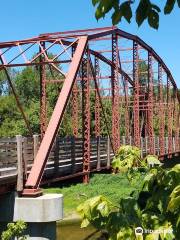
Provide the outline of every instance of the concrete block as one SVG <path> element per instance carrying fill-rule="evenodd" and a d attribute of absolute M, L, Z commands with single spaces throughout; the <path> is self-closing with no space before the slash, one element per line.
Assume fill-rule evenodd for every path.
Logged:
<path fill-rule="evenodd" d="M 17 197 L 15 198 L 14 215 L 14 221 L 21 220 L 22 220 L 28 223 L 36 223 L 50 222 L 54 222 L 59 220 L 63 218 L 63 195 L 61 194 L 45 194 L 41 196 L 36 198 L 21 198 Z"/>

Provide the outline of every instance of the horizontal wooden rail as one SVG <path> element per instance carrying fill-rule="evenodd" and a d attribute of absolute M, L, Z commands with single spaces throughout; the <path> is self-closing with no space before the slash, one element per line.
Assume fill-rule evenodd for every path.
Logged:
<path fill-rule="evenodd" d="M 37 153 L 40 143 L 40 138 L 37 134 L 32 137 L 26 137 L 18 136 L 14 138 L 0 138 L 0 188 L 6 184 L 18 183 L 17 188 L 20 192 L 23 186 L 23 179 L 26 179 L 30 171 L 33 164 L 34 159 Z M 82 175 L 83 151 L 83 139 L 81 138 L 67 137 L 63 138 L 61 137 L 57 137 L 54 144 L 49 157 L 44 173 L 43 182 L 52 182 L 60 179 L 64 179 Z M 91 137 L 91 146 L 90 167 L 90 171 L 96 171 L 101 170 L 105 168 L 109 169 L 111 161 L 113 157 L 113 153 L 110 145 L 108 137 L 101 137 L 98 139 L 94 137 Z M 149 150 L 148 137 L 144 138 L 141 138 L 141 155 L 144 156 L 148 154 Z M 176 148 L 174 138 L 172 139 L 173 145 L 173 152 L 171 153 L 168 152 L 168 137 L 165 137 L 165 155 L 170 157 L 175 154 L 178 154 L 179 152 Z M 128 144 L 133 145 L 133 139 L 131 136 L 128 140 L 125 136 L 121 136 L 121 145 L 125 145 Z M 157 135 L 154 139 L 155 152 L 158 156 L 160 152 L 159 147 L 159 138 Z M 18 182 L 16 178 L 18 174 Z"/>

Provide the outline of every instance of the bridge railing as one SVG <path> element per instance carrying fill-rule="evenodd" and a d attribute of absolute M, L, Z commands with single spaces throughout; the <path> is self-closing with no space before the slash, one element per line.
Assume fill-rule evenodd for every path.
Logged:
<path fill-rule="evenodd" d="M 0 177 L 13 175 L 17 173 L 18 167 L 19 164 L 23 166 L 23 173 L 26 177 L 32 166 L 33 162 L 38 150 L 40 143 L 40 139 L 38 135 L 34 135 L 33 137 L 28 137 L 18 136 L 15 138 L 0 138 Z M 62 176 L 73 175 L 82 172 L 83 156 L 83 138 L 66 137 L 66 138 L 57 137 L 54 144 L 49 157 L 46 167 L 44 175 L 46 178 Z M 91 140 L 90 161 L 90 166 L 91 170 L 98 170 L 110 167 L 110 162 L 113 156 L 112 150 L 110 146 L 110 141 L 108 137 L 93 138 L 92 136 Z"/>
<path fill-rule="evenodd" d="M 82 173 L 83 168 L 83 139 L 81 138 L 68 137 L 64 138 L 60 137 L 57 137 L 54 144 L 49 157 L 46 167 L 44 175 L 45 179 L 54 178 L 61 178 L 74 176 Z M 0 183 L 5 176 L 17 175 L 18 165 L 22 165 L 23 168 L 21 172 L 23 171 L 23 175 L 27 177 L 32 165 L 40 144 L 40 139 L 38 135 L 34 135 L 33 137 L 27 137 L 19 136 L 12 138 L 0 138 Z M 100 138 L 91 137 L 90 167 L 91 171 L 101 170 L 103 168 L 109 168 L 111 160 L 113 157 L 113 153 L 111 148 L 110 141 L 108 137 L 98 137 Z M 144 156 L 148 154 L 149 150 L 149 141 L 148 137 L 144 138 L 141 138 L 141 155 Z M 128 140 L 125 136 L 121 136 L 121 144 L 128 144 L 133 145 L 133 139 L 131 136 Z M 159 136 L 154 137 L 155 154 L 159 155 Z M 168 137 L 165 137 L 165 154 L 168 154 Z M 173 145 L 173 151 L 172 153 L 176 151 L 175 140 L 173 137 L 172 141 Z"/>

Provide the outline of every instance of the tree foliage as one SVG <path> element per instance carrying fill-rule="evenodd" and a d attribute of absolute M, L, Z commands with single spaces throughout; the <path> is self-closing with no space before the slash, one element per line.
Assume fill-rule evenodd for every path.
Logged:
<path fill-rule="evenodd" d="M 31 128 L 33 133 L 40 133 L 40 86 L 40 80 L 39 67 L 27 66 L 21 70 L 17 71 L 8 70 L 12 81 L 15 88 L 24 111 L 30 123 Z M 18 109 L 16 104 L 15 99 L 8 84 L 7 78 L 2 69 L 0 72 L 0 106 L 1 104 L 0 113 L 0 136 L 14 136 L 18 134 L 27 135 L 28 131 L 21 114 Z M 47 113 L 49 118 L 52 112 L 54 107 L 60 90 L 63 84 L 47 84 L 46 90 L 47 98 Z M 46 67 L 46 80 L 53 79 L 59 79 L 63 77 L 53 71 L 51 74 L 50 68 Z M 69 118 L 67 118 L 69 123 Z M 53 77 L 51 76 L 53 73 Z"/>
<path fill-rule="evenodd" d="M 116 25 L 124 18 L 129 24 L 134 14 L 138 26 L 141 26 L 144 21 L 147 20 L 150 27 L 157 29 L 158 29 L 159 25 L 159 15 L 163 9 L 163 11 L 165 15 L 170 14 L 176 5 L 180 8 L 180 0 L 166 0 L 165 6 L 160 0 L 158 5 L 152 2 L 154 1 L 148 0 L 122 0 L 124 1 L 116 0 L 92 0 L 92 4 L 97 7 L 96 8 L 95 16 L 98 21 L 100 18 L 104 18 L 107 13 L 111 11 L 111 17 L 113 25 Z"/>

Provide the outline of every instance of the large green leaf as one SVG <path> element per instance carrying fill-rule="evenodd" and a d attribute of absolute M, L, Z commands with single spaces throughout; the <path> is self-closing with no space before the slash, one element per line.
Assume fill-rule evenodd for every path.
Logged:
<path fill-rule="evenodd" d="M 100 3 L 100 0 L 99 0 L 92 0 L 92 3 L 94 7 L 99 1 Z"/>
<path fill-rule="evenodd" d="M 162 165 L 160 161 L 159 161 L 157 156 L 153 155 L 147 155 L 145 158 L 145 160 L 148 164 L 149 165 L 153 166 L 156 165 Z"/>
<path fill-rule="evenodd" d="M 112 21 L 113 25 L 115 25 L 119 23 L 120 20 L 121 22 L 122 15 L 120 11 L 118 10 L 120 9 L 118 9 L 114 11 L 114 14 L 113 12 L 111 19 L 112 17 Z"/>
<path fill-rule="evenodd" d="M 97 211 L 98 209 L 99 211 L 103 217 L 107 217 L 110 213 L 110 211 L 107 201 L 105 201 L 101 202 L 97 207 Z"/>
<path fill-rule="evenodd" d="M 139 4 L 136 10 L 136 21 L 139 27 L 141 25 L 148 16 L 149 8 L 150 8 L 150 4 L 149 0 L 141 0 L 139 3 Z"/>
<path fill-rule="evenodd" d="M 88 219 L 86 218 L 84 218 L 81 224 L 81 228 L 83 228 L 87 227 L 90 223 Z"/>
<path fill-rule="evenodd" d="M 180 0 L 177 0 L 178 6 L 180 9 Z"/>
<path fill-rule="evenodd" d="M 174 7 L 176 0 L 167 0 L 164 10 L 165 15 L 166 14 L 170 14 L 172 11 Z"/>
<path fill-rule="evenodd" d="M 159 234 L 155 233 L 151 233 L 153 234 L 148 234 L 145 238 L 145 240 L 159 240 Z"/>
<path fill-rule="evenodd" d="M 155 10 L 151 9 L 148 13 L 148 21 L 149 25 L 153 28 L 158 29 L 159 25 L 159 15 Z"/>
<path fill-rule="evenodd" d="M 178 211 L 180 215 L 180 185 L 178 185 L 172 192 L 170 196 L 170 200 L 168 205 L 167 210 L 171 212 L 176 212 Z"/>
<path fill-rule="evenodd" d="M 132 11 L 131 6 L 129 1 L 127 1 L 123 2 L 120 6 L 120 10 L 121 14 L 127 21 L 128 22 L 130 23 L 132 16 Z"/>

